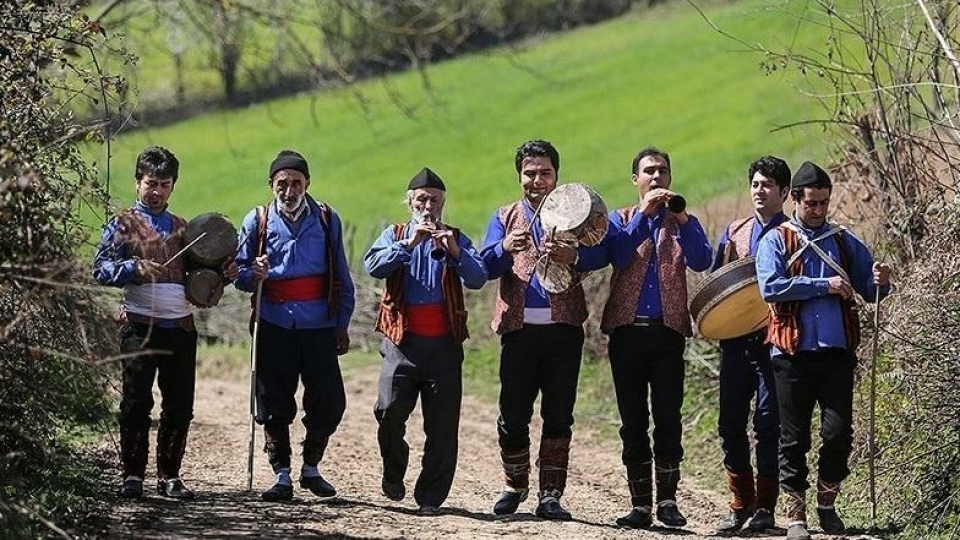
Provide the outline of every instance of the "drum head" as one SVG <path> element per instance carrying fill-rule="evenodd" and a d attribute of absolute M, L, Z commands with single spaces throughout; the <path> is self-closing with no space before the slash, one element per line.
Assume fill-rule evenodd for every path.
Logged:
<path fill-rule="evenodd" d="M 186 299 L 192 304 L 202 308 L 209 308 L 217 305 L 223 294 L 224 288 L 223 280 L 218 272 L 214 270 L 204 268 L 190 271 L 186 273 L 184 286 Z"/>
<path fill-rule="evenodd" d="M 691 298 L 690 311 L 702 336 L 712 339 L 729 339 L 746 335 L 762 329 L 767 325 L 768 315 L 768 305 L 762 299 L 757 283 L 754 257 L 747 257 L 729 264 L 714 272 L 697 287 Z"/>
<path fill-rule="evenodd" d="M 571 231 L 586 222 L 592 211 L 594 191 L 586 185 L 578 183 L 559 185 L 543 201 L 540 213 L 540 219 L 544 230 Z"/>
<path fill-rule="evenodd" d="M 188 223 L 184 235 L 185 244 L 188 245 L 204 233 L 207 233 L 199 241 L 188 249 L 187 255 L 194 264 L 202 267 L 218 269 L 224 261 L 233 256 L 236 251 L 238 243 L 236 230 L 232 223 L 223 214 L 215 213 L 206 213 L 198 216 Z"/>
<path fill-rule="evenodd" d="M 561 293 L 567 290 L 573 286 L 576 278 L 576 274 L 571 266 L 567 265 L 562 265 L 550 260 L 547 256 L 543 256 L 538 259 L 535 271 L 537 278 L 546 291 L 553 293 Z"/>

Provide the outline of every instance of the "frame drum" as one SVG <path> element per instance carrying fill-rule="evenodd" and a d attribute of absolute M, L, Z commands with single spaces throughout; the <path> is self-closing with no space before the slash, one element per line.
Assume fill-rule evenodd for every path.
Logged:
<path fill-rule="evenodd" d="M 238 246 L 237 232 L 234 226 L 222 213 L 205 213 L 194 218 L 187 224 L 184 235 L 184 244 L 189 244 L 198 238 L 203 232 L 207 233 L 201 240 L 191 246 L 187 251 L 188 258 L 198 266 L 217 269 L 229 258 L 233 256 Z"/>
<path fill-rule="evenodd" d="M 701 334 L 706 338 L 723 340 L 743 336 L 761 330 L 767 326 L 768 318 L 768 304 L 762 300 L 757 283 L 755 257 L 745 257 L 722 267 L 708 276 L 694 291 L 690 304 L 690 312 Z"/>
<path fill-rule="evenodd" d="M 186 299 L 192 304 L 198 307 L 205 308 L 216 306 L 222 297 L 224 290 L 224 283 L 218 271 L 210 269 L 203 268 L 189 271 L 186 273 L 184 286 Z"/>
<path fill-rule="evenodd" d="M 607 208 L 598 193 L 587 185 L 580 183 L 569 183 L 557 187 L 544 199 L 540 212 L 540 221 L 545 232 L 551 230 L 569 232 L 575 237 L 580 245 L 589 247 L 599 244 L 606 234 L 608 226 Z"/>

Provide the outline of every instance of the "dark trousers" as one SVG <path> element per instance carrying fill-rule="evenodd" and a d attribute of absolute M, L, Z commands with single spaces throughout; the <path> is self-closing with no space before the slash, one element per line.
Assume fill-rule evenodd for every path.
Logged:
<path fill-rule="evenodd" d="M 614 330 L 609 342 L 608 348 L 621 423 L 620 435 L 623 443 L 622 461 L 628 468 L 640 466 L 655 457 L 658 463 L 671 464 L 679 463 L 683 459 L 681 415 L 685 369 L 683 357 L 685 339 L 680 333 L 660 324 L 644 326 L 622 326 Z M 648 433 L 651 411 L 654 423 L 652 453 Z"/>
<path fill-rule="evenodd" d="M 423 337 L 407 334 L 399 347 L 388 339 L 383 339 L 380 350 L 383 360 L 377 401 L 374 412 L 379 425 L 377 435 L 384 468 L 384 481 L 394 483 L 402 482 L 408 465 L 409 447 L 405 440 L 406 423 L 420 396 L 425 438 L 421 472 L 415 487 L 414 496 L 418 505 L 441 506 L 449 493 L 456 469 L 458 449 L 458 432 L 462 391 L 462 363 L 464 358 L 462 345 L 450 336 L 436 337 Z"/>
<path fill-rule="evenodd" d="M 345 391 L 336 352 L 335 328 L 309 329 L 286 329 L 262 320 L 259 327 L 256 369 L 257 422 L 263 424 L 266 432 L 267 450 L 273 469 L 290 468 L 290 455 L 289 426 L 296 417 L 297 407 L 295 396 L 300 380 L 304 385 L 303 402 L 304 415 L 302 421 L 307 430 L 307 440 L 327 438 L 335 432 L 344 414 L 346 403 Z"/>
<path fill-rule="evenodd" d="M 197 333 L 179 328 L 164 328 L 138 323 L 126 323 L 120 329 L 121 353 L 133 355 L 122 360 L 122 394 L 119 416 L 121 435 L 121 455 L 125 475 L 144 476 L 147 460 L 147 441 L 154 402 L 152 391 L 155 377 L 159 387 L 162 401 L 158 434 L 158 473 L 162 479 L 178 476 L 188 429 L 193 416 L 195 384 Z M 176 433 L 177 441 L 168 441 L 171 433 Z"/>
<path fill-rule="evenodd" d="M 857 360 L 854 354 L 844 349 L 834 348 L 818 351 L 802 351 L 794 355 L 777 355 L 772 358 L 778 397 L 781 432 L 779 456 L 781 485 L 797 493 L 809 488 L 806 456 L 811 447 L 811 423 L 814 406 L 819 404 L 821 412 L 821 433 L 822 445 L 819 452 L 818 467 L 819 480 L 829 483 L 839 483 L 849 475 L 848 459 L 852 450 L 853 430 L 852 424 L 853 376 Z"/>
<path fill-rule="evenodd" d="M 583 327 L 561 324 L 544 325 L 524 325 L 522 329 L 505 334 L 501 337 L 500 384 L 498 431 L 500 449 L 509 451 L 524 450 L 530 447 L 529 426 L 538 392 L 542 395 L 541 414 L 543 421 L 541 439 L 570 439 L 572 435 L 573 417 L 584 336 Z"/>
<path fill-rule="evenodd" d="M 753 472 L 750 461 L 750 445 L 746 431 L 751 402 L 755 398 L 755 406 L 753 416 L 753 429 L 756 441 L 756 451 L 757 475 L 773 479 L 778 478 L 778 445 L 780 434 L 776 388 L 770 357 L 770 346 L 764 344 L 765 331 L 738 338 L 720 341 L 721 356 L 720 369 L 720 405 L 718 426 L 724 458 L 724 466 L 729 471 L 737 474 Z"/>

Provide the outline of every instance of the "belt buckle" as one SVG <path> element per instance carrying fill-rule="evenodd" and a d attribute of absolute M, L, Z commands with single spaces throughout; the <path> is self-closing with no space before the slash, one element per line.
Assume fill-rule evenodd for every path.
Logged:
<path fill-rule="evenodd" d="M 633 326 L 644 327 L 650 327 L 662 324 L 662 319 L 652 317 L 636 316 L 633 321 Z"/>

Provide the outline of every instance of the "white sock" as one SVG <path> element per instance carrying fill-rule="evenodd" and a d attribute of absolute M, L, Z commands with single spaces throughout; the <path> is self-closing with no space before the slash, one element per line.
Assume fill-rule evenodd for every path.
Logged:
<path fill-rule="evenodd" d="M 293 484 L 290 474 L 290 468 L 281 468 L 277 474 L 276 483 L 281 485 L 292 486 Z"/>
<path fill-rule="evenodd" d="M 303 464 L 301 470 L 301 477 L 317 477 L 321 476 L 317 466 L 310 466 Z"/>

